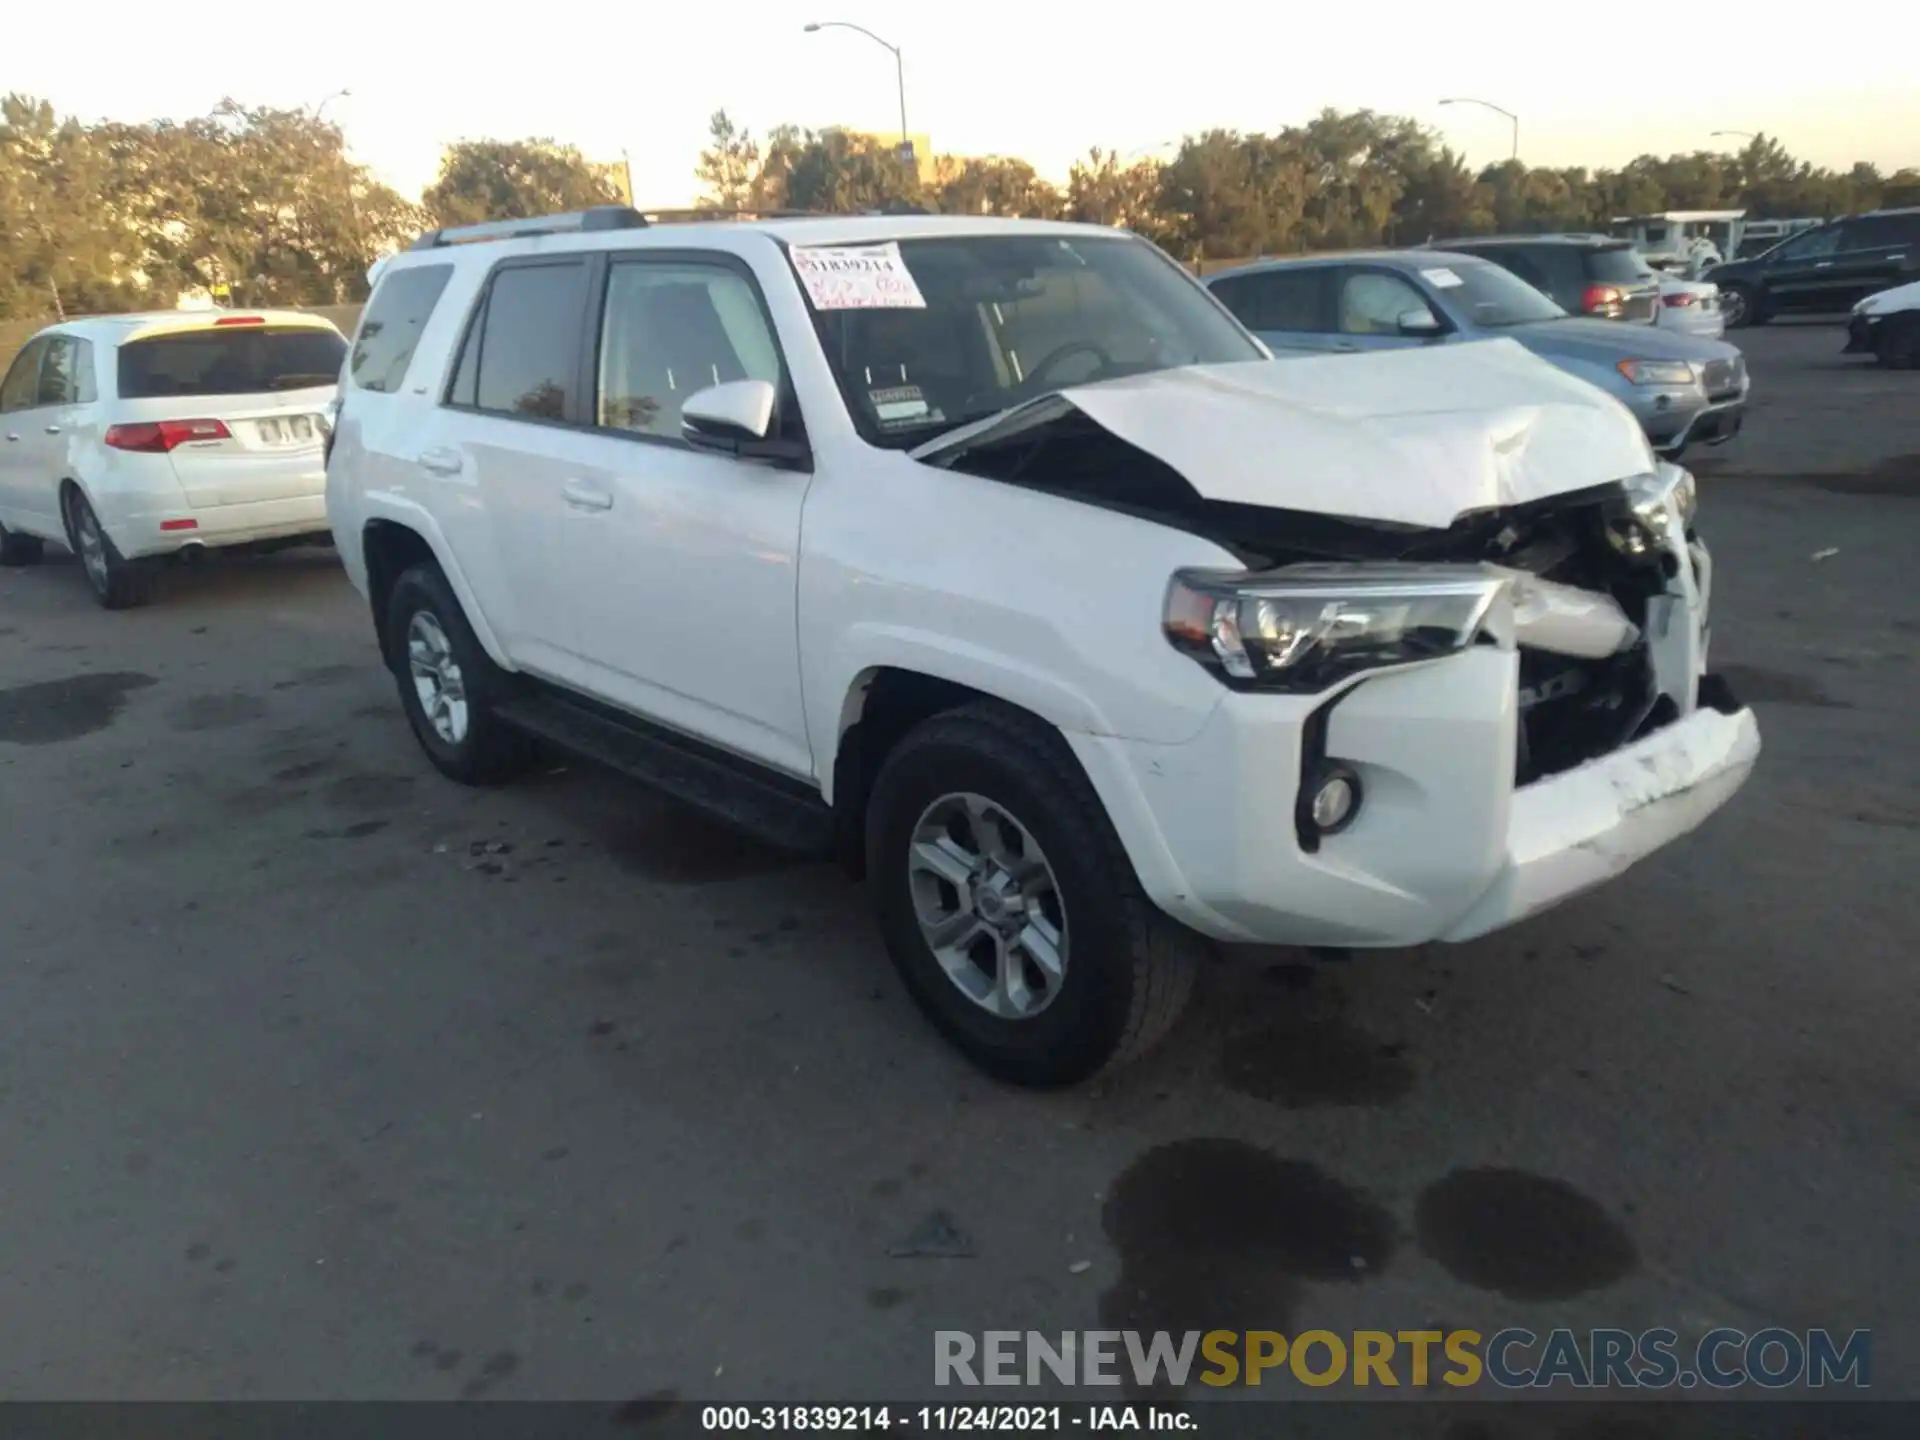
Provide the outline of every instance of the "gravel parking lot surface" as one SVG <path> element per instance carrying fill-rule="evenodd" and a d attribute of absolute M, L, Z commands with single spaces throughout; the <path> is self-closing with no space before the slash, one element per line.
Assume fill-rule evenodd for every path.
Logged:
<path fill-rule="evenodd" d="M 499 792 L 461 791 L 429 770 L 405 728 L 362 607 L 327 554 L 292 554 L 174 573 L 155 608 L 118 615 L 95 610 L 70 559 L 0 577 L 0 1397 L 903 1398 L 931 1393 L 934 1328 L 1586 1326 L 1873 1328 L 1875 1391 L 1920 1396 L 1920 1013 L 1914 967 L 1920 932 L 1920 589 L 1920 377 L 1840 363 L 1835 327 L 1781 327 L 1743 335 L 1757 380 L 1748 433 L 1702 460 L 1703 526 L 1717 552 L 1716 662 L 1758 707 L 1767 748 L 1749 789 L 1705 828 L 1609 888 L 1488 941 L 1325 963 L 1283 951 L 1226 956 L 1166 1049 L 1103 1087 L 1044 1097 L 1001 1089 L 973 1074 L 912 1012 L 872 933 L 861 892 L 827 869 L 793 864 L 578 764 Z M 888 1252 L 938 1212 L 963 1234 L 970 1258 L 898 1258 Z"/>

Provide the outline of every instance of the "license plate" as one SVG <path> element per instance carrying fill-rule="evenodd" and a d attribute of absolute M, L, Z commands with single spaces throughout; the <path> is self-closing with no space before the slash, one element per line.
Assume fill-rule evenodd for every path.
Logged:
<path fill-rule="evenodd" d="M 315 418 L 307 414 L 263 419 L 256 422 L 261 443 L 268 446 L 281 447 L 315 443 L 318 438 L 318 428 Z"/>

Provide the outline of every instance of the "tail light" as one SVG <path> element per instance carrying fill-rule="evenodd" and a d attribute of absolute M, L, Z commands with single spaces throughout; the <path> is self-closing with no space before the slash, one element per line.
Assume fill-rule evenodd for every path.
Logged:
<path fill-rule="evenodd" d="M 1682 308 L 1696 304 L 1696 296 L 1690 292 L 1674 292 L 1661 295 L 1663 305 L 1674 308 Z"/>
<path fill-rule="evenodd" d="M 1580 306 L 1584 313 L 1614 316 L 1621 312 L 1624 302 L 1624 293 L 1617 287 L 1612 285 L 1592 284 L 1585 288 Z"/>
<path fill-rule="evenodd" d="M 228 316 L 217 319 L 213 322 L 214 327 L 253 326 L 266 325 L 265 317 L 259 316 Z"/>
<path fill-rule="evenodd" d="M 189 419 L 114 425 L 110 426 L 103 437 L 108 446 L 128 451 L 147 453 L 166 453 L 183 444 L 232 438 L 228 427 L 219 419 Z"/>

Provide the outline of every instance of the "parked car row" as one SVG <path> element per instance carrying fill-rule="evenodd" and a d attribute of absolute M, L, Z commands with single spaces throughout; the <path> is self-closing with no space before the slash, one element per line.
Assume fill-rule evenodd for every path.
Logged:
<path fill-rule="evenodd" d="M 271 548 L 326 539 L 322 446 L 347 344 L 337 328 L 320 317 L 294 311 L 224 312 L 171 311 L 73 320 L 42 330 L 15 356 L 0 385 L 0 565 L 32 564 L 48 540 L 74 549 L 98 600 L 110 609 L 142 604 L 152 596 L 156 559 L 223 547 Z"/>
<path fill-rule="evenodd" d="M 1206 282 L 1217 297 L 1278 354 L 1414 348 L 1504 337 L 1613 396 L 1632 412 L 1657 451 L 1672 460 L 1694 443 L 1721 444 L 1740 430 L 1750 383 L 1743 357 L 1733 345 L 1646 323 L 1624 324 L 1569 312 L 1506 265 L 1523 247 L 1498 245 L 1484 248 L 1503 260 L 1497 264 L 1469 253 L 1426 248 L 1266 261 L 1214 274 Z M 1569 262 L 1568 284 L 1585 248 L 1562 237 L 1523 249 L 1562 254 Z M 1648 319 L 1660 305 L 1657 279 L 1645 284 Z M 1621 285 L 1605 282 L 1617 296 Z"/>
<path fill-rule="evenodd" d="M 1737 350 L 1650 326 L 1575 317 L 1500 265 L 1441 249 L 1275 262 L 1198 283 L 1149 243 L 1102 227 L 970 217 L 840 217 L 663 225 L 615 208 L 430 233 L 382 267 L 350 350 L 333 330 L 285 316 L 133 317 L 53 330 L 7 376 L 9 433 L 56 432 L 62 446 L 17 471 L 5 542 L 17 562 L 66 537 L 107 605 L 133 603 L 148 557 L 171 545 L 303 540 L 323 459 L 325 521 L 427 761 L 462 784 L 507 782 L 549 745 L 605 762 L 784 848 L 837 859 L 868 882 L 886 949 L 928 1020 L 986 1072 L 1026 1085 L 1068 1084 L 1144 1052 L 1180 1015 L 1207 940 L 1365 949 L 1475 939 L 1606 881 L 1702 822 L 1743 785 L 1760 751 L 1755 716 L 1707 666 L 1712 572 L 1691 475 L 1653 455 L 1735 427 L 1748 383 Z"/>

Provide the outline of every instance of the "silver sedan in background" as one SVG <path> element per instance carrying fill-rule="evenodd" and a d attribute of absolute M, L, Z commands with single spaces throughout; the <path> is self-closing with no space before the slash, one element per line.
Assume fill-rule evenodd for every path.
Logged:
<path fill-rule="evenodd" d="M 1278 355 L 1368 350 L 1511 338 L 1540 357 L 1616 396 L 1637 415 L 1654 449 L 1670 460 L 1694 443 L 1719 444 L 1739 432 L 1750 388 L 1745 361 L 1737 347 L 1668 327 L 1576 317 L 1509 270 L 1471 256 L 1423 249 L 1411 251 L 1371 251 L 1261 261 L 1207 276 L 1204 284 Z"/>

